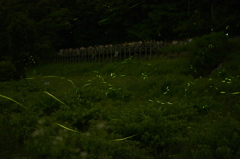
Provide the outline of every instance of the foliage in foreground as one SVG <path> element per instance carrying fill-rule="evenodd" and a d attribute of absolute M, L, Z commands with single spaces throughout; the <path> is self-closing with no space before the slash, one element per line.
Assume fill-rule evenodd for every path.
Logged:
<path fill-rule="evenodd" d="M 29 73 L 26 81 L 0 82 L 0 151 L 0 158 L 35 158 L 130 158 L 144 158 L 168 158 L 177 159 L 186 158 L 201 159 L 209 158 L 224 159 L 240 157 L 240 127 L 239 123 L 240 103 L 239 56 L 237 51 L 232 53 L 219 69 L 214 69 L 209 76 L 194 79 L 189 73 L 189 66 L 186 58 L 164 59 L 148 62 L 142 62 L 131 60 L 109 64 L 97 63 L 48 65 L 35 68 L 34 73 Z"/>

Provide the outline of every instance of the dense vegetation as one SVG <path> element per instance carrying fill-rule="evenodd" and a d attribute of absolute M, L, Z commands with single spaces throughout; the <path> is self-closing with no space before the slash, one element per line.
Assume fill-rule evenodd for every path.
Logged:
<path fill-rule="evenodd" d="M 212 158 L 221 159 L 240 158 L 240 131 L 239 119 L 240 108 L 239 57 L 240 41 L 231 37 L 239 36 L 239 28 L 240 10 L 236 9 L 240 1 L 214 0 L 115 0 L 109 1 L 101 0 L 0 0 L 0 141 L 0 158 L 27 159 L 48 159 L 100 158 L 109 159 L 170 158 L 175 159 L 188 158 L 199 159 Z M 149 40 L 168 41 L 191 38 L 195 37 L 193 41 L 187 45 L 171 46 L 163 47 L 152 61 L 136 61 L 130 58 L 120 62 L 108 63 L 92 63 L 35 65 L 47 58 L 52 58 L 53 54 L 60 49 L 72 48 L 102 44 L 114 44 L 129 41 Z"/>
<path fill-rule="evenodd" d="M 109 63 L 85 63 L 53 64 L 36 67 L 29 69 L 25 80 L 0 82 L 0 158 L 26 159 L 47 158 L 56 159 L 93 158 L 116 159 L 163 158 L 180 159 L 184 158 L 201 159 L 223 159 L 240 158 L 240 81 L 239 52 L 240 40 L 226 39 L 224 35 L 215 33 L 198 38 L 187 45 L 168 47 L 159 50 L 160 57 L 150 61 L 137 61 L 130 59 L 121 62 Z"/>
<path fill-rule="evenodd" d="M 235 7 L 240 5 L 240 1 L 218 0 L 137 0 L 113 0 L 109 1 L 103 0 L 36 0 L 0 0 L 0 19 L 1 23 L 0 30 L 0 60 L 6 60 L 10 61 L 15 65 L 17 70 L 23 77 L 25 68 L 45 58 L 51 57 L 52 54 L 60 49 L 71 48 L 101 44 L 121 43 L 127 41 L 150 40 L 174 40 L 195 37 L 210 33 L 211 31 L 218 32 L 222 31 L 229 34 L 229 36 L 239 36 L 239 28 L 240 10 Z"/>

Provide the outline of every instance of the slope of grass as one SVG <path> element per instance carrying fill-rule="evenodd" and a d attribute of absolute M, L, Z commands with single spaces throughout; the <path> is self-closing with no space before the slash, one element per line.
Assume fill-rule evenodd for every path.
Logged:
<path fill-rule="evenodd" d="M 232 44 L 234 47 L 220 67 L 212 70 L 211 74 L 205 77 L 195 78 L 191 75 L 189 57 L 168 58 L 168 57 L 156 59 L 152 61 L 137 61 L 130 59 L 121 62 L 107 63 L 54 64 L 35 67 L 28 71 L 26 80 L 0 83 L 0 158 L 28 159 L 45 158 L 96 158 L 113 159 L 122 158 L 137 159 L 170 158 L 174 159 L 189 158 L 197 159 L 206 158 L 240 158 L 240 100 L 239 49 L 235 40 Z"/>

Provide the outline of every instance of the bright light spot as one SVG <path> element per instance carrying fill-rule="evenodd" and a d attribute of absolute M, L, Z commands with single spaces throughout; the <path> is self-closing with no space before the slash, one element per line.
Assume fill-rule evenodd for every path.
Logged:
<path fill-rule="evenodd" d="M 144 80 L 149 77 L 144 73 L 143 72 L 141 78 L 143 78 Z"/>
<path fill-rule="evenodd" d="M 114 78 L 116 77 L 115 73 L 111 73 L 111 77 Z"/>
<path fill-rule="evenodd" d="M 230 93 L 235 95 L 236 94 L 240 94 L 240 92 L 236 92 L 232 93 Z"/>
<path fill-rule="evenodd" d="M 83 85 L 83 87 L 85 87 L 91 85 L 91 83 L 90 83 Z"/>
<path fill-rule="evenodd" d="M 213 48 L 214 47 L 211 43 L 210 45 L 209 43 L 208 48 Z"/>
<path fill-rule="evenodd" d="M 166 92 L 164 92 L 164 94 L 168 94 L 167 93 L 169 90 L 169 86 L 167 86 L 166 89 L 167 89 Z"/>

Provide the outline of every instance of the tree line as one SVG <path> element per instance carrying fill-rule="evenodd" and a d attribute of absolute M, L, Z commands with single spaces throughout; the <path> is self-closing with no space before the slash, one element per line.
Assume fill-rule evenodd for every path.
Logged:
<path fill-rule="evenodd" d="M 175 40 L 198 36 L 212 32 L 218 32 L 222 31 L 227 33 L 231 36 L 235 36 L 239 35 L 240 15 L 240 11 L 235 7 L 240 5 L 240 1 L 216 0 L 107 0 L 34 0 L 0 0 L 0 19 L 1 23 L 0 28 L 0 49 L 1 51 L 0 60 L 11 60 L 18 68 L 22 69 L 40 59 L 44 57 L 52 56 L 57 51 L 61 49 L 83 47 L 94 45 L 112 44 L 144 40 L 153 40 L 162 41 Z"/>

